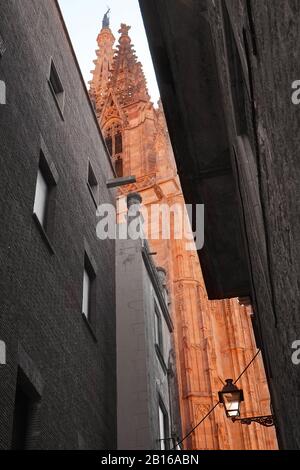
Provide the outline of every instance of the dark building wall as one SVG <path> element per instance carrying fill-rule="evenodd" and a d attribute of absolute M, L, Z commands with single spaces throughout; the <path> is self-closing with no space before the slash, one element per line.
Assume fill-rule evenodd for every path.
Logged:
<path fill-rule="evenodd" d="M 37 449 L 106 449 L 116 447 L 115 318 L 115 245 L 113 241 L 99 241 L 96 236 L 96 209 L 87 185 L 88 160 L 90 160 L 99 185 L 99 202 L 114 202 L 113 195 L 106 188 L 106 180 L 113 177 L 113 171 L 105 151 L 101 135 L 89 101 L 55 1 L 49 0 L 0 0 L 0 34 L 7 49 L 0 59 L 0 79 L 5 81 L 7 89 L 7 104 L 0 107 L 0 203 L 1 220 L 0 241 L 0 337 L 7 345 L 7 365 L 0 368 L 0 448 L 6 449 L 11 447 L 14 406 L 18 365 L 36 393 L 33 425 L 27 447 Z M 39 158 L 41 147 L 57 173 L 58 179 L 54 194 L 55 208 L 49 236 L 52 248 L 46 243 L 32 216 Z M 95 289 L 96 295 L 91 329 L 82 317 L 82 288 L 85 251 L 89 257 L 96 272 Z M 62 118 L 48 84 L 51 56 L 54 62 L 65 91 L 65 104 Z"/>
<path fill-rule="evenodd" d="M 300 209 L 299 108 L 292 103 L 292 83 L 300 78 L 299 53 L 299 25 L 300 3 L 296 1 L 257 1 L 231 0 L 209 2 L 209 18 L 214 39 L 226 119 L 241 206 L 241 217 L 243 221 L 248 248 L 249 264 L 252 280 L 252 296 L 256 314 L 254 323 L 258 345 L 262 347 L 278 429 L 279 442 L 282 447 L 300 449 L 299 419 L 300 413 L 300 368 L 292 363 L 292 343 L 300 338 L 300 288 L 299 284 L 300 270 Z"/>
<path fill-rule="evenodd" d="M 157 75 L 161 95 L 178 171 L 186 203 L 205 205 L 205 242 L 203 247 L 198 253 L 209 299 L 214 300 L 249 295 L 249 279 L 238 213 L 238 203 L 235 190 L 222 103 L 209 22 L 207 16 L 207 0 L 172 1 L 166 0 L 139 0 Z"/>
<path fill-rule="evenodd" d="M 196 134 L 214 144 L 214 139 L 223 139 L 224 149 L 231 153 L 231 166 L 234 174 L 230 195 L 217 201 L 216 210 L 223 214 L 223 240 L 218 236 L 214 245 L 206 242 L 206 258 L 200 255 L 201 264 L 215 265 L 221 258 L 225 262 L 217 264 L 221 275 L 211 279 L 204 275 L 210 298 L 217 298 L 216 293 L 233 292 L 238 296 L 243 295 L 234 278 L 242 273 L 234 255 L 236 251 L 230 242 L 234 234 L 226 220 L 232 221 L 238 210 L 244 242 L 244 257 L 248 267 L 250 282 L 246 287 L 251 296 L 255 313 L 254 322 L 257 343 L 262 349 L 276 419 L 280 447 L 300 449 L 299 417 L 300 413 L 300 366 L 292 363 L 293 343 L 300 339 L 300 235 L 300 212 L 299 105 L 292 104 L 292 83 L 300 78 L 300 54 L 299 27 L 300 2 L 295 0 L 173 0 L 172 5 L 166 0 L 140 1 L 141 7 L 155 65 L 166 115 L 185 196 L 193 195 L 196 201 L 199 193 L 195 173 L 200 181 L 203 177 L 198 167 L 193 165 L 193 154 L 180 145 L 180 136 L 186 137 L 187 143 Z M 212 154 L 196 146 L 198 164 L 209 164 Z M 206 218 L 206 232 L 216 231 L 220 226 L 213 218 Z M 224 190 L 224 183 L 220 178 L 217 186 L 211 186 L 212 195 Z M 214 132 L 222 119 L 228 131 L 222 134 Z M 208 118 L 209 125 L 197 117 L 197 105 Z M 233 214 L 232 209 L 233 194 L 239 202 Z M 178 116 L 185 122 L 189 119 L 189 126 L 178 125 Z M 194 183 L 185 184 L 186 178 L 193 178 Z M 218 151 L 218 163 L 224 157 Z M 217 289 L 225 283 L 227 290 Z M 236 225 L 236 237 L 241 228 Z M 196 103 L 193 107 L 186 105 L 190 102 Z M 210 62 L 205 60 L 209 54 Z"/>

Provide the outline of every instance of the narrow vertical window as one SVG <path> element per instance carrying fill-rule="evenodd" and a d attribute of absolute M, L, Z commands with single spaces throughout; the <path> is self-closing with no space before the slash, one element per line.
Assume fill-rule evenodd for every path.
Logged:
<path fill-rule="evenodd" d="M 6 85 L 4 81 L 0 80 L 0 105 L 5 105 L 6 103 Z"/>
<path fill-rule="evenodd" d="M 85 253 L 84 264 L 83 277 L 82 300 L 82 313 L 89 322 L 91 322 L 93 314 L 94 302 L 94 283 L 96 275 L 88 258 Z"/>
<path fill-rule="evenodd" d="M 95 175 L 92 167 L 90 162 L 89 161 L 88 172 L 88 187 L 92 197 L 96 206 L 98 205 L 98 182 Z"/>
<path fill-rule="evenodd" d="M 46 224 L 47 208 L 49 193 L 49 188 L 44 175 L 40 167 L 38 170 L 36 185 L 36 188 L 34 206 L 34 212 L 43 228 L 46 228 Z"/>
<path fill-rule="evenodd" d="M 18 386 L 17 387 L 15 401 L 14 415 L 13 432 L 13 437 L 12 448 L 15 450 L 26 450 L 26 442 L 29 428 L 31 401 L 27 394 Z"/>
<path fill-rule="evenodd" d="M 33 437 L 32 432 L 33 427 L 36 420 L 38 408 L 38 404 L 40 400 L 32 385 L 27 382 L 25 376 L 19 368 L 18 374 L 15 398 L 13 422 L 12 443 L 12 450 L 25 450 L 29 448 Z"/>
<path fill-rule="evenodd" d="M 40 155 L 39 163 L 37 171 L 33 209 L 33 218 L 44 240 L 52 253 L 54 253 L 53 248 L 51 243 L 54 232 L 55 215 L 56 197 L 55 199 L 57 182 L 59 177 L 53 161 L 50 157 L 50 155 L 41 150 Z"/>
<path fill-rule="evenodd" d="M 56 68 L 54 64 L 53 60 L 51 60 L 50 73 L 48 82 L 51 90 L 59 109 L 62 114 L 64 110 L 65 98 L 65 94 L 64 89 Z"/>
<path fill-rule="evenodd" d="M 5 42 L 4 41 L 0 33 L 0 59 L 3 56 L 6 50 Z"/>
<path fill-rule="evenodd" d="M 0 365 L 5 365 L 6 363 L 6 345 L 4 341 L 0 341 Z"/>
<path fill-rule="evenodd" d="M 123 149 L 122 140 L 122 134 L 118 131 L 115 137 L 115 153 L 117 154 L 122 153 Z"/>
<path fill-rule="evenodd" d="M 157 305 L 155 301 L 155 318 L 154 316 L 155 322 L 155 343 L 159 348 L 162 353 L 163 351 L 163 342 L 162 325 L 161 316 Z"/>
<path fill-rule="evenodd" d="M 48 232 L 49 225 L 50 207 L 51 203 L 54 199 L 53 190 L 56 185 L 56 179 L 49 166 L 42 151 L 41 150 L 38 169 L 36 183 L 34 203 L 33 212 L 36 218 L 43 229 Z"/>
<path fill-rule="evenodd" d="M 123 147 L 123 140 L 122 131 L 120 123 L 116 122 L 114 122 L 104 132 L 106 145 L 108 149 L 110 155 L 115 163 L 115 166 L 117 166 L 116 161 L 117 163 L 118 159 L 122 157 Z M 123 172 L 123 167 L 122 170 Z"/>
<path fill-rule="evenodd" d="M 111 156 L 112 156 L 113 150 L 112 141 L 112 137 L 110 136 L 108 136 L 105 140 L 108 151 L 110 155 Z"/>
<path fill-rule="evenodd" d="M 123 177 L 123 163 L 122 158 L 118 158 L 115 163 L 115 169 L 117 177 Z"/>
<path fill-rule="evenodd" d="M 159 411 L 158 409 L 159 415 L 159 436 L 160 450 L 165 450 L 169 449 L 168 430 L 168 418 L 166 410 L 160 399 L 159 401 Z"/>
<path fill-rule="evenodd" d="M 84 270 L 83 277 L 83 291 L 82 308 L 82 312 L 89 320 L 90 314 L 90 304 L 91 284 L 91 280 L 88 272 L 85 268 Z"/>

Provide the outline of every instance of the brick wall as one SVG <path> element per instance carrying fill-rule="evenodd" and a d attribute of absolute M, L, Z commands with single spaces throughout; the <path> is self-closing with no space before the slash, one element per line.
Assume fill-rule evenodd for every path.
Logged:
<path fill-rule="evenodd" d="M 32 378 L 33 386 L 42 382 L 40 405 L 31 447 L 41 449 L 76 449 L 83 446 L 90 449 L 114 448 L 116 443 L 115 322 L 115 276 L 114 259 L 115 247 L 113 241 L 99 241 L 96 236 L 96 209 L 87 186 L 88 159 L 90 160 L 99 184 L 99 202 L 114 202 L 113 194 L 106 189 L 106 180 L 113 177 L 111 165 L 105 152 L 101 135 L 70 46 L 55 1 L 45 0 L 10 1 L 0 0 L 0 32 L 7 49 L 0 59 L 0 79 L 5 81 L 7 90 L 7 104 L 0 107 L 0 207 L 1 219 L 0 244 L 0 339 L 7 343 L 7 365 L 0 368 L 0 448 L 9 448 L 11 444 L 12 424 L 18 365 L 25 362 L 40 380 Z M 52 253 L 42 236 L 32 216 L 39 156 L 42 140 L 55 166 L 59 177 L 55 197 L 55 213 L 51 237 Z M 95 315 L 92 320 L 93 335 L 81 316 L 82 281 L 85 249 L 87 245 L 97 267 Z M 51 56 L 54 61 L 65 91 L 65 103 L 63 120 L 48 84 Z"/>

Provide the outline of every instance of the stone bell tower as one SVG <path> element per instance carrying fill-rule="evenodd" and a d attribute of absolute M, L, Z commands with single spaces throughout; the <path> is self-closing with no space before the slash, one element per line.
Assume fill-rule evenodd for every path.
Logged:
<path fill-rule="evenodd" d="M 175 327 L 174 335 L 177 375 L 179 383 L 180 407 L 184 438 L 218 400 L 218 392 L 227 378 L 236 378 L 252 359 L 256 352 L 251 322 L 251 307 L 240 306 L 236 299 L 221 301 L 208 301 L 196 250 L 186 252 L 185 241 L 173 238 L 161 240 L 161 227 L 157 220 L 151 222 L 154 235 L 149 241 L 157 265 L 162 266 L 167 274 L 166 285 L 168 292 L 171 313 Z M 149 208 L 154 204 L 165 204 L 170 207 L 176 203 L 183 206 L 184 202 L 162 106 L 160 102 L 156 108 L 150 100 L 142 67 L 136 56 L 129 34 L 130 27 L 124 24 L 120 27 L 118 46 L 114 46 L 115 39 L 105 15 L 102 29 L 99 34 L 97 56 L 90 86 L 90 94 L 117 176 L 136 175 L 137 182 L 119 190 L 120 208 L 128 192 L 138 192 L 142 196 L 144 207 Z M 223 408 L 219 407 L 184 443 L 185 449 L 274 449 L 277 445 L 274 431 L 255 424 L 246 427 L 226 419 Z M 270 414 L 268 389 L 261 360 L 259 356 L 238 384 L 244 391 L 245 401 L 241 408 L 244 415 Z"/>

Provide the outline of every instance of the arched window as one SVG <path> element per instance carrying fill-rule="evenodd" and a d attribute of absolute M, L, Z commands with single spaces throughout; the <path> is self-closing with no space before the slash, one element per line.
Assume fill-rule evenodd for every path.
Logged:
<path fill-rule="evenodd" d="M 122 131 L 120 123 L 116 122 L 106 128 L 104 132 L 106 144 L 110 153 L 111 157 L 113 157 L 113 158 L 122 153 L 123 149 L 123 146 Z"/>
<path fill-rule="evenodd" d="M 123 149 L 122 135 L 120 131 L 119 130 L 115 136 L 115 153 L 118 154 L 122 153 Z"/>
<path fill-rule="evenodd" d="M 112 138 L 111 136 L 107 136 L 105 140 L 108 150 L 111 156 L 112 156 L 113 149 L 113 145 Z"/>

